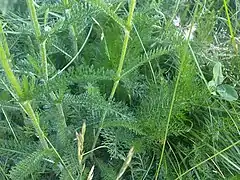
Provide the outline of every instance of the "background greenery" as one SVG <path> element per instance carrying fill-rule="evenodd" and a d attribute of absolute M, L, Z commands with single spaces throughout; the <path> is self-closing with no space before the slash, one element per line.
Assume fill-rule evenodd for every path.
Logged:
<path fill-rule="evenodd" d="M 130 180 L 175 179 L 240 179 L 240 120 L 238 95 L 240 86 L 239 62 L 240 22 L 240 2 L 235 0 L 137 0 L 135 9 L 133 0 L 33 0 L 0 0 L 0 20 L 3 28 L 0 32 L 0 76 L 0 179 L 24 180 L 33 179 L 37 180 L 54 179 L 101 179 L 105 180 L 122 179 Z M 14 74 L 21 90 L 17 91 L 10 77 L 10 70 Z M 34 18 L 30 15 L 35 8 L 38 21 L 34 27 Z M 176 25 L 177 16 L 180 20 L 180 26 Z M 192 32 L 192 38 L 185 33 Z M 131 12 L 134 8 L 134 12 L 131 18 Z M 89 171 L 94 165 L 94 171 Z M 29 5 L 33 2 L 33 8 Z M 124 67 L 120 68 L 122 62 Z"/>

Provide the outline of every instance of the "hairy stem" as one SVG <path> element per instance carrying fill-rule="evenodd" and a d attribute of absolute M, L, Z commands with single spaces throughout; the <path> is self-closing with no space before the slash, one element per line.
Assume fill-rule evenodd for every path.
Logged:
<path fill-rule="evenodd" d="M 12 70 L 7 57 L 7 53 L 6 53 L 4 48 L 1 42 L 0 43 L 0 61 L 3 68 L 8 79 L 8 80 L 13 88 L 19 99 L 20 101 L 23 96 L 24 96 L 22 88 L 18 80 L 15 76 Z M 44 149 L 48 149 L 48 145 L 44 137 L 44 133 L 39 125 L 38 119 L 37 118 L 35 114 L 29 101 L 24 101 L 26 102 L 21 103 L 23 110 L 27 113 L 30 118 L 39 138 L 42 145 Z M 2 24 L 0 21 L 0 34 L 3 38 L 4 34 L 2 28 Z M 7 47 L 7 44 L 6 45 Z"/>
<path fill-rule="evenodd" d="M 46 43 L 47 40 L 46 39 L 42 40 L 41 37 L 41 31 L 39 23 L 37 18 L 36 11 L 33 0 L 26 0 L 28 5 L 28 8 L 30 12 L 32 22 L 34 27 L 35 35 L 39 44 L 41 60 L 42 62 L 42 66 L 43 76 L 46 83 L 48 80 L 48 75 L 47 62 Z M 66 128 L 67 127 L 65 117 L 63 113 L 63 111 L 62 104 L 58 103 L 57 102 L 56 106 L 59 112 L 60 117 L 60 121 L 61 127 L 58 128 L 59 132 L 58 132 L 61 139 L 63 139 L 65 138 L 65 134 L 62 134 L 62 130 Z M 56 95 L 52 92 L 51 91 L 50 95 L 53 100 L 57 100 L 57 99 Z M 45 20 L 46 22 L 46 19 Z"/>
<path fill-rule="evenodd" d="M 33 0 L 26 0 L 27 4 L 30 14 L 31 19 L 33 24 L 35 35 L 39 44 L 40 54 L 42 62 L 42 73 L 45 81 L 49 80 L 48 79 L 47 59 L 46 56 L 46 40 L 41 39 L 41 32 L 40 25 L 38 21 L 36 11 Z"/>
<path fill-rule="evenodd" d="M 36 36 L 38 40 L 40 40 L 41 34 L 40 26 L 37 18 L 36 9 L 35 9 L 33 0 L 26 0 L 27 4 L 30 14 L 31 19 L 32 21 L 35 33 Z"/>
<path fill-rule="evenodd" d="M 43 76 L 44 76 L 45 81 L 48 81 L 48 76 L 47 61 L 46 46 L 46 40 L 43 41 L 43 42 L 39 44 L 40 48 L 40 53 L 42 61 Z"/>
<path fill-rule="evenodd" d="M 1 64 L 6 74 L 6 75 L 14 90 L 18 96 L 19 98 L 23 97 L 23 92 L 19 82 L 15 76 L 8 61 L 6 54 L 2 45 L 1 43 L 0 45 L 0 58 Z"/>
<path fill-rule="evenodd" d="M 0 42 L 2 42 L 3 47 L 6 54 L 7 58 L 10 58 L 10 52 L 8 46 L 7 40 L 3 32 L 3 28 L 1 20 L 0 23 Z"/>

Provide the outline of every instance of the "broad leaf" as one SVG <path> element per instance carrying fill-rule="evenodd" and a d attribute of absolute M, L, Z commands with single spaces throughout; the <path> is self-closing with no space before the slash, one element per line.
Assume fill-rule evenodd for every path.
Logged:
<path fill-rule="evenodd" d="M 233 101 L 238 99 L 238 95 L 236 89 L 235 91 L 234 87 L 231 86 L 226 84 L 221 84 L 223 85 L 220 85 L 217 87 L 217 91 L 219 95 L 220 95 L 222 99 L 229 101 Z"/>

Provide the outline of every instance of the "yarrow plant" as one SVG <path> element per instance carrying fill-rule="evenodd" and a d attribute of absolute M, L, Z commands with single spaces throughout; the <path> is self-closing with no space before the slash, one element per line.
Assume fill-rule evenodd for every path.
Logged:
<path fill-rule="evenodd" d="M 233 0 L 216 1 L 208 0 L 203 1 L 169 0 L 164 1 L 112 0 L 30 0 L 8 1 L 0 0 L 0 162 L 0 179 L 13 180 L 45 179 L 54 180 L 114 180 L 127 179 L 131 180 L 188 179 L 239 179 L 240 169 L 239 91 L 240 87 L 238 41 L 239 33 L 239 14 L 240 4 Z"/>

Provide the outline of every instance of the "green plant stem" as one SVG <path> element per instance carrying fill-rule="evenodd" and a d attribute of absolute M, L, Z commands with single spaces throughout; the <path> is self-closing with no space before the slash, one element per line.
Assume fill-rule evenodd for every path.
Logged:
<path fill-rule="evenodd" d="M 102 117 L 100 121 L 100 125 L 98 130 L 96 134 L 93 142 L 92 149 L 95 149 L 97 142 L 98 139 L 102 130 L 104 122 L 105 119 L 107 114 L 107 110 L 105 110 Z M 93 154 L 94 153 L 90 153 L 91 158 Z"/>
<path fill-rule="evenodd" d="M 109 104 L 113 98 L 119 83 L 120 82 L 122 70 L 125 58 L 126 55 L 129 38 L 132 27 L 132 23 L 134 8 L 135 10 L 136 0 L 131 0 L 130 5 L 130 9 L 129 13 L 125 30 L 125 33 L 123 45 L 121 55 L 119 62 L 118 69 L 117 69 L 114 81 L 114 85 L 113 85 L 108 101 L 109 99 Z M 107 114 L 107 110 L 105 110 L 101 119 L 99 128 L 96 134 L 93 142 L 92 149 L 96 148 L 95 147 L 100 134 L 103 127 L 103 124 Z"/>
<path fill-rule="evenodd" d="M 40 52 L 42 61 L 42 64 L 43 74 L 45 81 L 48 81 L 48 74 L 47 61 L 46 46 L 46 40 L 43 41 L 43 42 L 39 44 L 40 48 Z"/>
<path fill-rule="evenodd" d="M 46 139 L 45 141 L 45 137 L 44 133 L 41 128 L 39 124 L 39 121 L 34 111 L 33 110 L 31 105 L 29 101 L 24 101 L 26 102 L 22 103 L 22 105 L 24 108 L 24 109 L 32 121 L 33 123 L 33 125 L 39 137 L 41 143 L 44 149 L 48 149 L 48 145 Z"/>
<path fill-rule="evenodd" d="M 13 135 L 16 142 L 19 143 L 19 142 L 15 133 L 13 129 L 9 119 L 8 118 L 7 114 L 4 109 L 5 108 L 1 108 L 1 109 L 6 120 L 8 124 Z"/>
<path fill-rule="evenodd" d="M 151 61 L 152 60 L 150 60 L 145 48 L 141 38 L 135 25 L 133 25 L 135 31 L 137 35 L 141 45 L 144 51 L 145 57 L 146 55 L 147 59 L 149 59 L 148 63 L 152 74 L 153 79 L 155 84 L 157 84 L 155 72 L 154 73 L 153 67 Z"/>
<path fill-rule="evenodd" d="M 121 75 L 122 69 L 124 62 L 125 57 L 127 49 L 127 47 L 129 39 L 130 32 L 129 30 L 125 30 L 125 35 L 123 45 L 121 56 L 119 63 L 119 64 L 116 74 L 113 87 L 111 91 L 111 93 L 109 97 L 109 100 L 112 100 L 113 98 L 117 88 L 120 81 L 120 77 Z"/>
<path fill-rule="evenodd" d="M 61 163 L 67 172 L 69 176 L 70 179 L 73 180 L 74 180 L 73 176 L 70 171 L 66 164 L 64 162 L 62 158 L 56 149 L 53 145 L 48 139 L 49 138 L 45 137 L 47 142 L 48 142 L 50 146 L 59 159 Z"/>
<path fill-rule="evenodd" d="M 197 6 L 194 12 L 193 18 L 191 24 L 190 31 L 186 40 L 184 43 L 183 49 L 184 51 L 180 60 L 181 61 L 180 64 L 179 70 L 176 81 L 173 93 L 172 98 L 168 115 L 167 120 L 166 129 L 164 134 L 163 145 L 157 170 L 155 176 L 155 180 L 159 179 L 158 178 L 161 167 L 164 154 L 165 150 L 166 144 L 169 128 L 170 123 L 173 109 L 178 87 L 181 75 L 183 70 L 183 65 L 187 62 L 185 62 L 187 54 L 187 50 L 190 38 L 190 33 L 191 35 L 192 28 L 194 24 L 194 21 L 196 17 L 198 8 L 198 1 Z"/>
<path fill-rule="evenodd" d="M 39 40 L 41 36 L 41 32 L 39 23 L 37 18 L 36 9 L 35 9 L 33 0 L 26 0 L 28 8 L 30 12 L 30 16 L 32 21 L 35 32 L 35 34 L 38 40 Z"/>
<path fill-rule="evenodd" d="M 39 44 L 41 60 L 42 62 L 42 66 L 43 76 L 46 83 L 48 80 L 48 73 L 47 62 L 46 43 L 47 40 L 46 39 L 42 40 L 41 37 L 41 31 L 39 23 L 37 18 L 36 11 L 33 0 L 26 0 L 28 5 L 28 8 L 30 12 L 31 18 L 33 24 L 36 37 Z M 60 136 L 61 134 L 62 129 L 66 128 L 67 127 L 66 122 L 66 120 L 63 112 L 63 108 L 61 103 L 57 103 L 56 106 L 60 115 L 61 127 L 57 129 L 61 129 L 58 133 L 59 133 Z M 57 99 L 56 95 L 52 92 L 51 91 L 50 95 L 53 100 L 57 100 Z M 65 134 L 63 134 L 64 137 L 59 137 L 64 140 Z M 45 20 L 46 22 L 46 19 Z"/>
<path fill-rule="evenodd" d="M 2 45 L 0 43 L 0 60 L 3 68 L 9 81 L 11 84 L 14 90 L 18 96 L 19 98 L 23 97 L 23 92 L 19 82 L 18 81 L 13 72 L 11 68 L 6 55 L 4 49 Z"/>
<path fill-rule="evenodd" d="M 167 121 L 166 128 L 164 136 L 163 145 L 161 153 L 159 162 L 155 177 L 155 180 L 157 180 L 159 175 L 160 170 L 162 163 L 163 158 L 165 150 L 166 143 L 169 127 L 170 122 L 172 114 L 174 103 L 176 98 L 177 90 L 181 75 L 182 71 L 182 66 L 183 62 L 181 62 L 180 68 L 178 74 L 174 89 L 174 90 L 171 102 L 170 109 L 168 115 Z M 186 56 L 186 52 L 185 52 L 182 58 L 182 60 L 185 60 Z"/>
<path fill-rule="evenodd" d="M 228 27 L 230 32 L 232 45 L 235 51 L 236 55 L 238 54 L 238 49 L 234 34 L 232 25 L 230 17 L 228 10 L 229 10 L 227 4 L 228 1 L 227 0 L 223 0 L 224 4 L 225 12 L 227 17 Z"/>
<path fill-rule="evenodd" d="M 91 25 L 90 29 L 87 36 L 84 41 L 81 47 L 72 59 L 60 70 L 54 75 L 48 80 L 51 80 L 55 78 L 55 77 L 59 75 L 65 70 L 76 60 L 78 55 L 81 53 L 87 42 L 89 38 L 92 31 L 93 25 Z"/>
<path fill-rule="evenodd" d="M 40 54 L 42 62 L 42 67 L 44 80 L 47 81 L 48 79 L 47 59 L 46 56 L 46 40 L 43 40 L 42 37 L 41 32 L 40 25 L 38 21 L 36 11 L 33 0 L 26 0 L 30 14 L 31 19 L 33 24 L 35 35 L 39 44 Z"/>
<path fill-rule="evenodd" d="M 0 166 L 1 174 L 4 176 L 5 180 L 9 180 L 8 175 L 9 174 L 6 174 L 5 170 L 1 167 L 3 166 Z"/>
<path fill-rule="evenodd" d="M 2 42 L 4 50 L 6 54 L 7 58 L 10 58 L 10 52 L 8 47 L 7 40 L 3 32 L 3 28 L 1 20 L 0 21 L 0 42 Z"/>
<path fill-rule="evenodd" d="M 21 87 L 19 82 L 15 76 L 11 68 L 9 63 L 5 52 L 3 47 L 1 43 L 0 44 L 0 61 L 8 79 L 8 80 L 13 88 L 17 95 L 20 100 L 23 96 L 23 91 Z M 44 134 L 40 126 L 36 116 L 33 110 L 29 101 L 24 101 L 26 102 L 20 103 L 25 111 L 28 115 L 32 121 L 32 123 L 39 137 L 41 143 L 44 149 L 48 149 L 48 145 L 44 137 Z M 3 32 L 1 30 L 0 34 L 1 34 L 4 36 Z M 2 26 L 1 24 L 0 26 Z"/>
<path fill-rule="evenodd" d="M 121 74 L 125 58 L 127 50 L 128 43 L 130 34 L 132 28 L 132 24 L 133 14 L 135 8 L 136 2 L 136 0 L 132 0 L 130 6 L 130 11 L 128 17 L 127 24 L 126 24 L 124 40 L 122 50 L 120 59 L 118 67 L 115 78 L 113 87 L 111 91 L 111 93 L 109 97 L 109 100 L 112 100 L 116 91 L 117 88 L 120 80 L 121 78 Z"/>
<path fill-rule="evenodd" d="M 64 7 L 65 5 L 67 7 L 69 3 L 69 1 L 67 0 L 63 0 Z"/>
<path fill-rule="evenodd" d="M 71 25 L 73 24 L 69 25 L 70 36 L 72 40 L 73 46 L 74 57 L 77 53 L 78 51 L 78 49 L 77 38 L 75 29 L 73 25 Z M 75 59 L 78 59 L 78 55 L 77 58 Z"/>
<path fill-rule="evenodd" d="M 70 37 L 72 40 L 74 56 L 77 54 L 78 50 L 77 38 L 76 31 L 73 25 L 70 22 L 69 27 L 69 33 Z M 71 12 L 69 8 L 69 1 L 67 0 L 63 0 L 63 3 L 66 9 L 65 10 L 65 14 L 68 21 L 69 22 L 71 16 Z M 78 60 L 78 57 L 77 58 Z"/>

